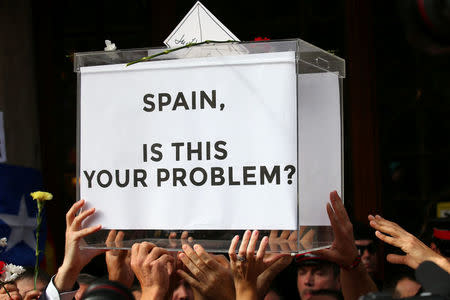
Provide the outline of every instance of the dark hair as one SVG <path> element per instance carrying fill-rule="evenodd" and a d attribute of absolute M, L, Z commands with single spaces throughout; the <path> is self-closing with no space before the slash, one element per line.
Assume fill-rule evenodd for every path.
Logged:
<path fill-rule="evenodd" d="M 29 266 L 25 267 L 25 272 L 20 275 L 16 280 L 27 279 L 34 279 L 34 266 Z M 50 281 L 51 277 L 45 271 L 40 269 L 38 273 L 38 275 L 37 279 L 45 285 L 47 285 Z"/>
<path fill-rule="evenodd" d="M 98 280 L 89 286 L 83 294 L 82 299 L 87 300 L 134 300 L 134 297 L 130 290 L 118 282 L 106 280 L 102 279 L 103 280 Z"/>

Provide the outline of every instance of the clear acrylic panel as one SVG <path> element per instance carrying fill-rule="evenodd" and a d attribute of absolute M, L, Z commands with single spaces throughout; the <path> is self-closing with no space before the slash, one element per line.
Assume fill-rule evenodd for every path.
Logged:
<path fill-rule="evenodd" d="M 300 39 L 276 40 L 256 42 L 210 43 L 183 49 L 155 57 L 152 61 L 165 61 L 192 58 L 203 58 L 219 56 L 238 56 L 262 53 L 289 52 L 295 52 L 295 64 L 296 76 L 319 73 L 332 73 L 337 75 L 339 86 L 340 111 L 338 118 L 342 123 L 342 81 L 345 76 L 345 61 L 338 57 Z M 119 228 L 105 229 L 91 235 L 86 238 L 85 248 L 128 249 L 136 242 L 148 241 L 172 251 L 180 251 L 183 244 L 201 244 L 207 251 L 219 253 L 227 252 L 232 238 L 238 234 L 242 236 L 244 230 L 184 230 L 184 228 L 155 228 L 135 230 Z M 287 253 L 302 253 L 330 246 L 333 240 L 333 233 L 331 227 L 327 225 L 306 223 L 300 219 L 300 210 L 310 201 L 315 199 L 300 198 L 301 191 L 297 191 L 297 230 L 281 230 L 277 228 L 271 228 L 261 229 L 260 239 L 265 235 L 269 237 L 268 252 Z M 76 53 L 74 63 L 74 71 L 78 73 L 78 91 L 77 148 L 78 157 L 77 172 L 78 181 L 77 190 L 77 199 L 80 195 L 80 181 L 83 176 L 80 165 L 80 143 L 83 133 L 80 115 L 82 102 L 81 87 L 82 83 L 80 68 L 98 66 L 125 64 L 145 57 L 163 52 L 166 48 L 127 49 L 125 50 Z M 335 187 L 340 190 L 343 199 L 343 164 L 341 155 L 341 175 L 339 179 L 340 185 Z M 341 149 L 343 145 L 342 126 L 338 126 L 340 133 L 339 137 Z M 297 153 L 302 152 L 302 145 L 297 141 Z M 302 174 L 296 171 L 295 176 L 298 182 Z M 173 211 L 167 211 L 167 218 L 171 217 Z M 299 123 L 301 114 L 297 114 L 297 123 Z M 302 101 L 301 97 L 297 96 L 297 102 Z M 116 235 L 120 230 L 122 235 Z M 297 107 L 301 106 L 298 102 Z"/>

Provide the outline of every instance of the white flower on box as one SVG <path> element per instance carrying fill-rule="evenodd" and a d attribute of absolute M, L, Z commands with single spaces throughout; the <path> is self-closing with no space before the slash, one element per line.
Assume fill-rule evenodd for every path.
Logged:
<path fill-rule="evenodd" d="M 106 48 L 105 46 L 104 51 L 115 51 L 117 48 L 115 44 L 116 43 L 113 43 L 109 40 L 105 40 L 105 42 Z"/>
<path fill-rule="evenodd" d="M 7 245 L 7 239 L 8 238 L 4 237 L 0 239 L 0 247 L 6 247 Z"/>

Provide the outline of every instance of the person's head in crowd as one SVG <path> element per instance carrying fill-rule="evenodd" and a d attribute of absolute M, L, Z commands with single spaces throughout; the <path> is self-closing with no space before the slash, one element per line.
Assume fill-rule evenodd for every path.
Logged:
<path fill-rule="evenodd" d="M 85 291 L 82 296 L 81 300 L 133 300 L 135 299 L 130 289 L 127 288 L 118 282 L 101 279 L 103 280 L 98 280 L 91 284 Z"/>
<path fill-rule="evenodd" d="M 192 288 L 190 286 L 185 280 L 181 279 L 182 280 L 179 280 L 173 292 L 172 296 L 172 300 L 194 300 L 194 296 Z"/>
<path fill-rule="evenodd" d="M 76 294 L 75 295 L 75 299 L 78 300 L 82 299 L 82 296 L 85 291 L 91 284 L 95 282 L 98 278 L 92 275 L 85 273 L 80 273 L 77 279 L 78 285 L 79 283 L 79 288 Z"/>
<path fill-rule="evenodd" d="M 343 293 L 342 295 L 341 291 L 326 289 L 322 289 L 318 290 L 312 291 L 312 297 L 309 299 L 314 300 L 344 300 Z"/>
<path fill-rule="evenodd" d="M 34 267 L 25 267 L 26 271 L 17 279 L 16 279 L 15 283 L 19 292 L 22 297 L 25 297 L 26 293 L 32 290 L 34 290 Z M 50 276 L 44 271 L 40 270 L 38 274 L 37 283 L 36 288 L 37 286 L 37 290 L 42 291 L 45 289 L 48 284 L 50 280 Z"/>
<path fill-rule="evenodd" d="M 370 226 L 363 224 L 359 223 L 355 223 L 354 226 L 355 240 L 355 244 L 358 250 L 361 257 L 361 262 L 365 267 L 368 273 L 372 276 L 377 272 L 377 241 L 375 238 L 374 230 Z"/>
<path fill-rule="evenodd" d="M 430 245 L 430 248 L 440 255 L 444 256 L 448 259 L 450 259 L 450 217 L 445 218 L 435 219 L 432 223 L 432 237 Z"/>
<path fill-rule="evenodd" d="M 336 264 L 326 260 L 319 256 L 311 253 L 296 256 L 297 274 L 297 288 L 302 300 L 310 300 L 314 291 L 323 289 L 340 291 L 341 286 L 339 276 L 340 267 Z"/>
<path fill-rule="evenodd" d="M 406 298 L 414 296 L 418 294 L 421 288 L 421 285 L 411 276 L 406 275 L 401 277 L 400 278 L 396 283 L 394 288 L 393 297 L 394 298 Z"/>

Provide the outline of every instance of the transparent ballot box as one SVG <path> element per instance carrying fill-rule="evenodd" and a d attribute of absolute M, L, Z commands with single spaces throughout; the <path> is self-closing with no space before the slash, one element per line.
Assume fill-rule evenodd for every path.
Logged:
<path fill-rule="evenodd" d="M 78 76 L 77 163 L 77 198 L 86 200 L 86 208 L 96 207 L 96 212 L 82 226 L 102 224 L 102 230 L 87 237 L 85 248 L 129 248 L 136 242 L 148 241 L 169 250 L 178 251 L 184 243 L 200 244 L 210 252 L 227 252 L 232 238 L 248 229 L 260 229 L 260 237 L 269 236 L 268 252 L 301 253 L 331 246 L 333 235 L 326 210 L 330 192 L 336 190 L 343 197 L 342 126 L 342 81 L 345 76 L 345 61 L 300 39 L 257 42 L 211 42 L 178 49 L 155 48 L 75 53 L 74 69 Z"/>

